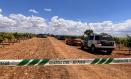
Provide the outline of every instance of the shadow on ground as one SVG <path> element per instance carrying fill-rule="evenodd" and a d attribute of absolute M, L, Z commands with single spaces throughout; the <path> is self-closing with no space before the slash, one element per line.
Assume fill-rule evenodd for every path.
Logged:
<path fill-rule="evenodd" d="M 125 53 L 127 54 L 123 53 L 117 53 L 115 54 L 127 56 L 131 56 L 131 53 Z"/>
<path fill-rule="evenodd" d="M 96 55 L 107 55 L 106 52 L 99 51 L 91 52 L 89 49 L 85 49 L 77 48 L 88 53 Z"/>

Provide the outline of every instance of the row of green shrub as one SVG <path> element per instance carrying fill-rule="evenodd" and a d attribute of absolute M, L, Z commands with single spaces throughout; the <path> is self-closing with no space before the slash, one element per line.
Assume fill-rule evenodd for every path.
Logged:
<path fill-rule="evenodd" d="M 117 43 L 115 44 L 121 44 L 127 47 L 131 47 L 131 37 L 127 35 L 126 37 L 113 37 L 115 42 Z"/>
<path fill-rule="evenodd" d="M 23 33 L 13 32 L 15 33 L 11 32 L 0 32 L 0 43 L 4 41 L 10 42 L 22 40 L 28 39 L 33 37 L 34 35 L 35 37 L 35 34 L 29 33 Z"/>

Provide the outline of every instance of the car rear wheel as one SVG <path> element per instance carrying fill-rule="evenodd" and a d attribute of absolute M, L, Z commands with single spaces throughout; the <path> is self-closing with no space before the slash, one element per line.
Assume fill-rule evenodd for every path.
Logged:
<path fill-rule="evenodd" d="M 96 50 L 95 46 L 93 44 L 91 47 L 91 52 L 95 52 Z"/>
<path fill-rule="evenodd" d="M 106 54 L 109 55 L 111 55 L 112 51 L 113 50 L 107 50 Z"/>
<path fill-rule="evenodd" d="M 81 49 L 84 49 L 84 47 L 82 43 L 81 45 Z"/>
<path fill-rule="evenodd" d="M 68 46 L 68 41 L 66 41 L 65 42 Z"/>

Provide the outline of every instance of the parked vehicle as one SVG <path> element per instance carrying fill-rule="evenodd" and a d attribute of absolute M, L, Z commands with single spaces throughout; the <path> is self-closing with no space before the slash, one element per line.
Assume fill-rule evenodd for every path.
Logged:
<path fill-rule="evenodd" d="M 37 37 L 40 38 L 47 38 L 47 35 L 45 34 L 38 34 Z"/>
<path fill-rule="evenodd" d="M 111 54 L 113 50 L 116 46 L 115 42 L 112 37 L 113 36 L 108 35 L 104 35 L 98 34 L 100 35 L 94 34 L 92 35 L 91 35 L 87 37 L 86 37 L 84 41 L 82 41 L 81 45 L 81 49 L 88 48 L 93 52 L 98 51 L 96 50 L 101 50 L 105 52 L 107 54 Z"/>
<path fill-rule="evenodd" d="M 70 37 L 72 38 L 67 38 L 65 39 L 65 43 L 69 45 L 81 45 L 81 39 L 80 38 Z"/>
<path fill-rule="evenodd" d="M 65 40 L 65 36 L 61 35 L 57 35 L 56 38 L 59 40 Z"/>

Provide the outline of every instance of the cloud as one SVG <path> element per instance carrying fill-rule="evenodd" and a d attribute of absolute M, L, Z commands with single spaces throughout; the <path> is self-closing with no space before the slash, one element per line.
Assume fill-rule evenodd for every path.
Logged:
<path fill-rule="evenodd" d="M 87 23 L 83 23 L 79 21 L 67 20 L 66 20 L 62 18 L 57 17 L 59 16 L 55 16 L 51 18 L 51 22 L 48 24 L 53 28 L 52 32 L 55 34 L 59 34 L 70 35 L 79 35 L 84 33 L 82 32 L 86 29 L 89 29 L 89 27 Z"/>
<path fill-rule="evenodd" d="M 49 8 L 45 8 L 44 10 L 50 12 L 53 10 Z"/>
<path fill-rule="evenodd" d="M 34 16 L 27 16 L 20 14 L 11 14 L 7 16 L 5 16 L 1 14 L 0 15 L 0 31 L 9 31 L 14 32 L 12 31 L 23 32 L 42 33 L 50 33 L 54 34 L 71 35 L 82 35 L 86 29 L 93 29 L 95 33 L 99 33 L 103 32 L 108 33 L 114 35 L 122 35 L 131 34 L 131 19 L 129 19 L 119 23 L 114 23 L 111 21 L 107 21 L 92 23 L 82 22 L 80 21 L 70 20 L 58 17 L 59 16 L 55 16 L 53 17 L 48 21 L 42 17 Z"/>
<path fill-rule="evenodd" d="M 108 32 L 112 31 L 113 27 L 113 25 L 112 21 L 102 21 L 104 22 L 93 23 L 89 23 L 89 26 L 93 28 L 94 31 L 99 33 L 100 32 Z"/>
<path fill-rule="evenodd" d="M 25 16 L 21 14 L 10 14 L 9 16 L 12 20 L 16 21 L 16 24 L 14 25 L 15 31 L 16 29 L 20 31 L 30 32 L 41 33 L 45 32 L 48 26 L 46 20 L 44 18 L 35 16 Z"/>
<path fill-rule="evenodd" d="M 0 9 L 0 13 L 2 13 L 2 9 Z"/>
<path fill-rule="evenodd" d="M 66 20 L 62 18 L 57 17 L 59 16 L 54 16 L 53 18 L 52 16 L 50 23 L 49 23 L 52 28 L 52 32 L 55 34 L 60 34 L 75 35 L 79 35 L 83 34 L 86 29 L 90 29 L 94 30 L 95 33 L 101 33 L 103 32 L 108 33 L 112 35 L 122 35 L 131 34 L 131 19 L 124 21 L 120 23 L 114 23 L 111 21 L 106 21 L 94 23 L 89 23 L 78 21 L 70 20 Z"/>
<path fill-rule="evenodd" d="M 4 16 L 0 14 L 0 31 L 5 31 L 12 32 L 16 31 L 14 32 L 25 32 L 40 33 L 45 33 L 47 31 L 48 27 L 48 25 L 46 24 L 48 24 L 44 18 L 36 16 L 25 16 L 21 14 L 11 14 L 8 16 Z"/>
<path fill-rule="evenodd" d="M 106 21 L 95 23 L 89 23 L 89 26 L 93 28 L 95 29 L 93 29 L 96 33 L 100 33 L 103 32 L 108 33 L 114 35 L 122 35 L 131 34 L 131 19 L 124 21 L 120 23 L 114 23 L 111 21 Z"/>
<path fill-rule="evenodd" d="M 38 14 L 39 12 L 34 9 L 29 9 L 28 11 L 33 13 Z"/>
<path fill-rule="evenodd" d="M 0 32 L 9 31 L 10 31 L 10 28 L 14 26 L 16 23 L 15 21 L 6 16 L 3 16 L 1 13 L 0 16 Z"/>
<path fill-rule="evenodd" d="M 16 24 L 17 23 L 13 20 L 7 17 L 0 14 L 0 28 L 7 28 L 12 26 Z"/>

